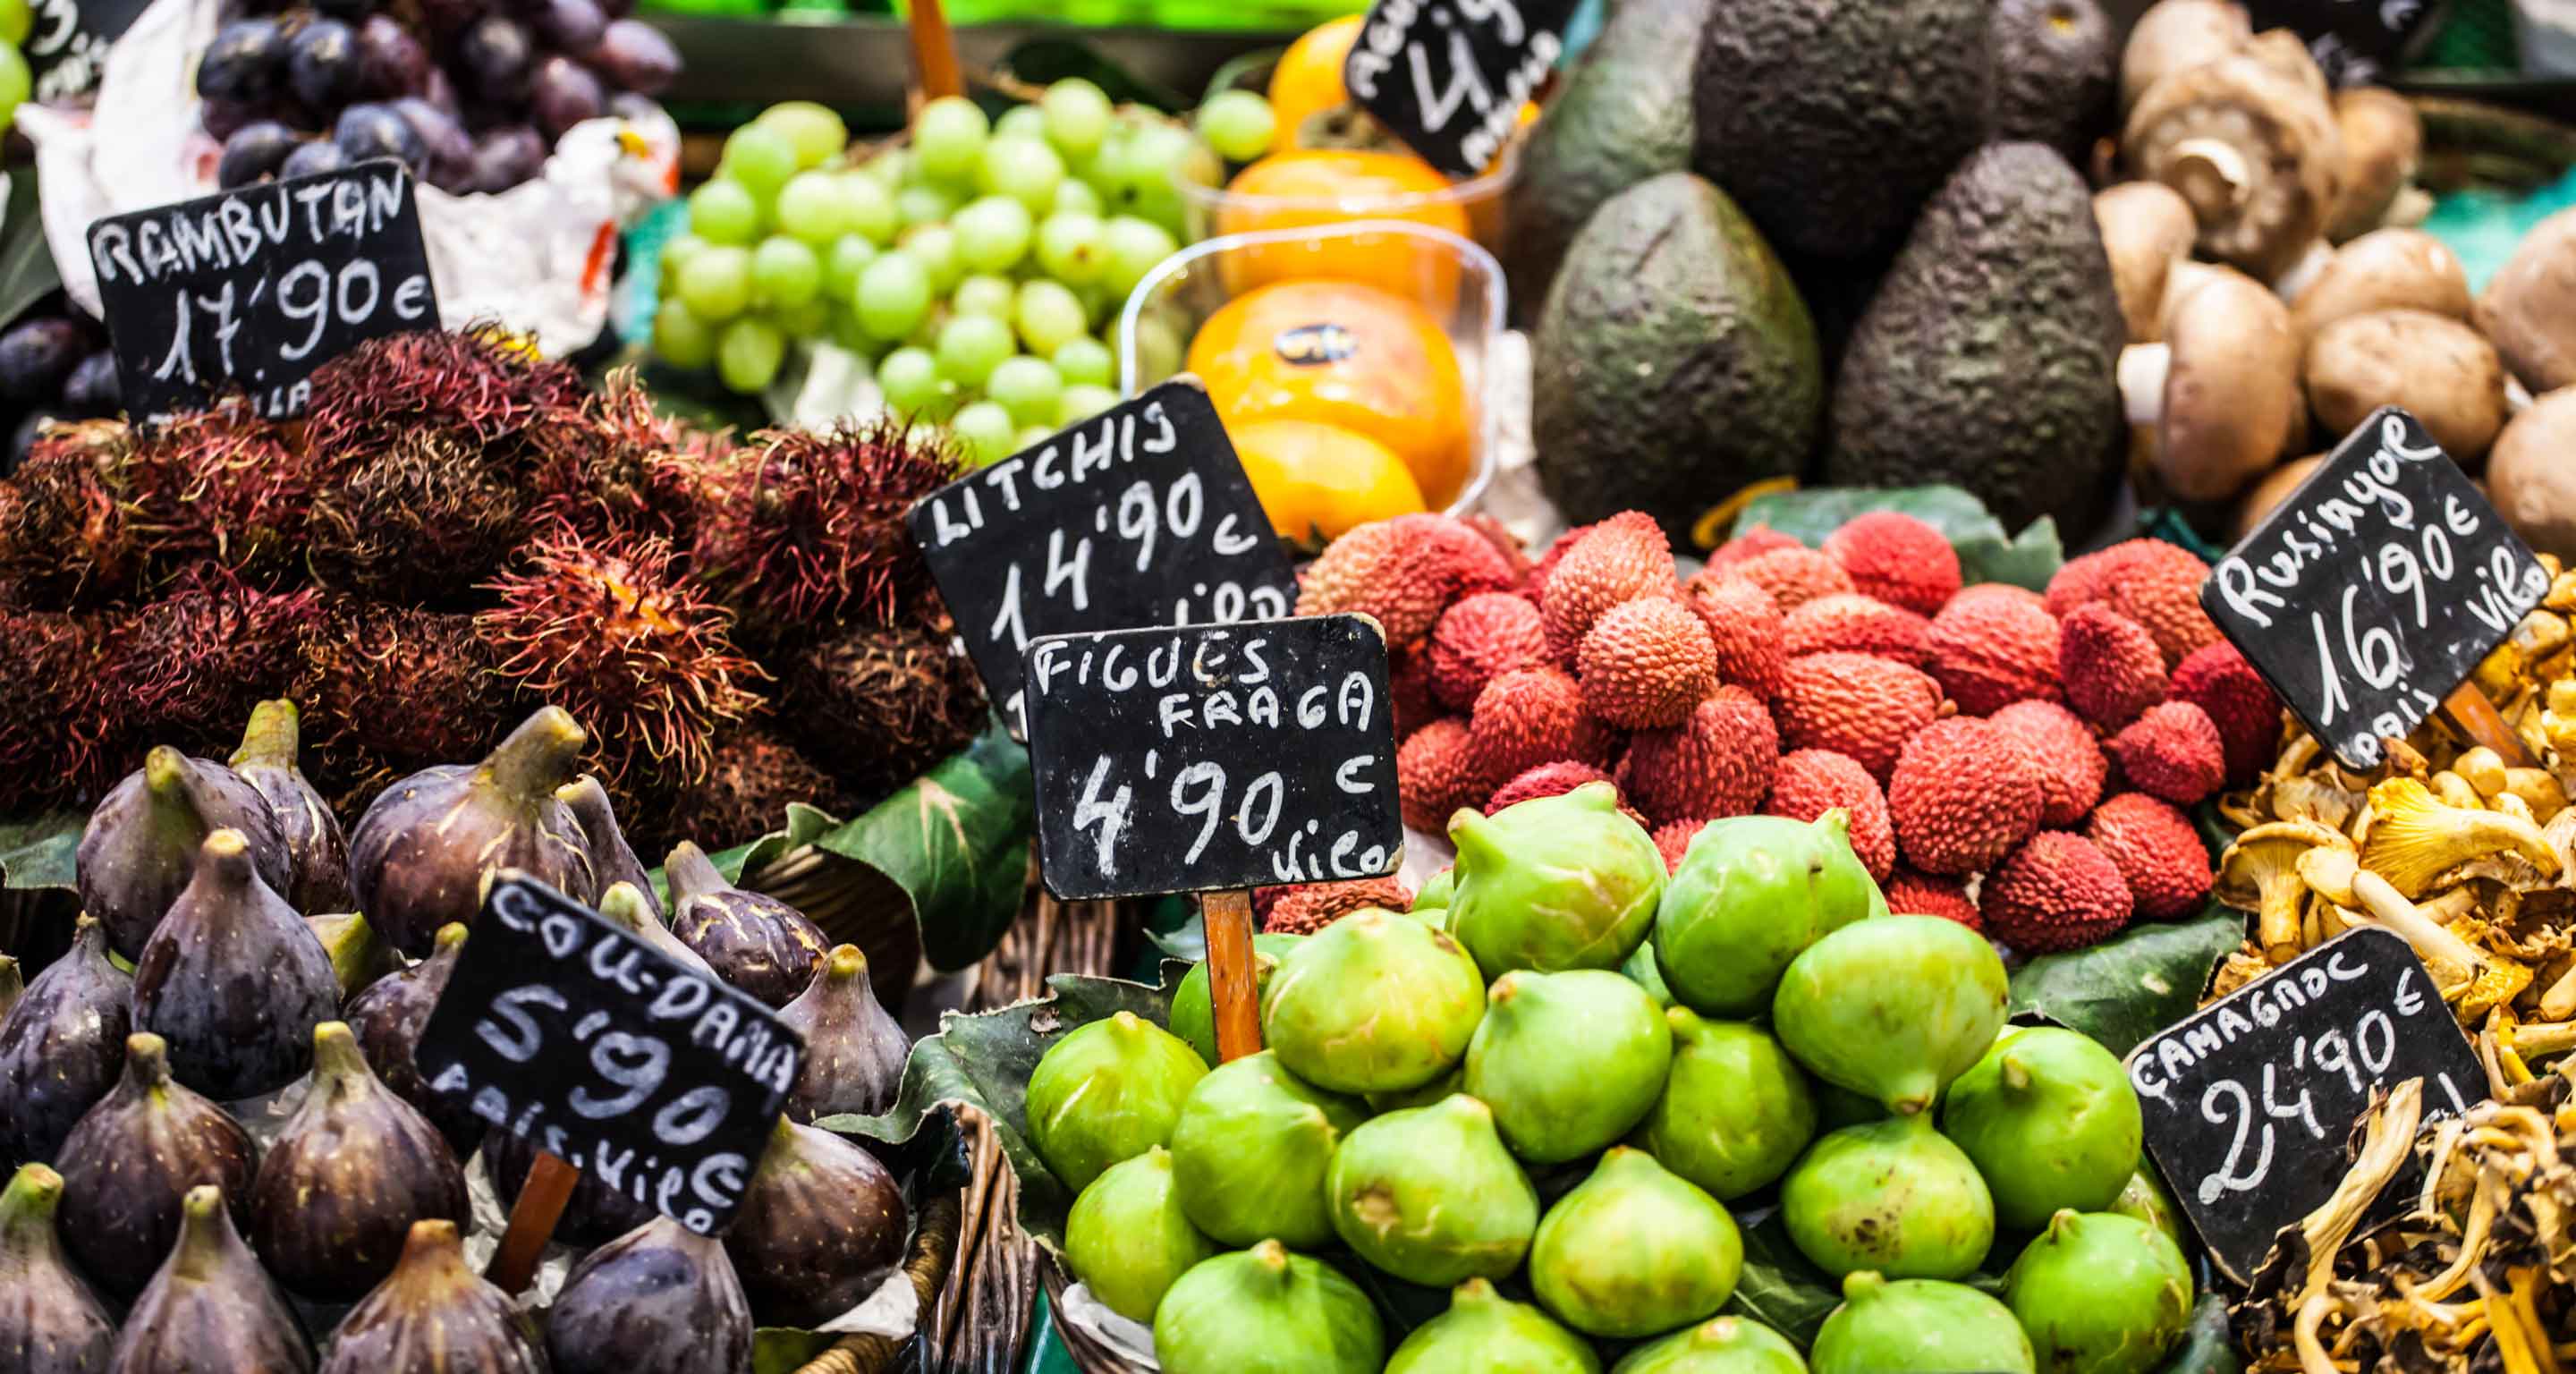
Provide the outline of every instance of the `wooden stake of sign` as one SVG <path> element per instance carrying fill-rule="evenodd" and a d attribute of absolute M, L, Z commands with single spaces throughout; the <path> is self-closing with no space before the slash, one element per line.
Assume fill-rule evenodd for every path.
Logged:
<path fill-rule="evenodd" d="M 910 0 L 909 25 L 918 89 L 923 98 L 934 99 L 965 94 L 965 86 L 953 32 L 945 16 L 941 0 Z"/>
<path fill-rule="evenodd" d="M 1240 888 L 1203 893 L 1201 903 L 1213 1017 L 1220 1060 L 1228 1061 L 1258 1053 L 1262 1049 L 1252 937 L 1252 916 L 1249 894 Z"/>
<path fill-rule="evenodd" d="M 531 1284 L 540 1258 L 581 1175 L 581 1171 L 552 1154 L 539 1151 L 513 1208 L 504 1234 L 484 1277 L 514 1298 Z"/>
<path fill-rule="evenodd" d="M 2518 735 L 2472 678 L 2463 682 L 2447 697 L 2440 709 L 2446 721 L 2478 744 L 2494 750 L 2509 767 L 2535 767 L 2538 762 L 2529 755 Z"/>

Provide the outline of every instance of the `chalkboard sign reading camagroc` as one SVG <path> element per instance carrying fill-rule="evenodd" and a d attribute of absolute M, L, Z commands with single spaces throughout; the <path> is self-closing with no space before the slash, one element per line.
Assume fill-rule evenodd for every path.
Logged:
<path fill-rule="evenodd" d="M 2214 567 L 2200 594 L 2205 610 L 2322 743 L 2348 766 L 2367 770 L 2380 760 L 2382 736 L 2403 738 L 2425 719 L 2546 593 L 2550 580 L 2535 556 L 2410 415 L 2383 407 L 2344 440 L 2320 467 Z"/>
<path fill-rule="evenodd" d="M 1296 580 L 1204 389 L 1185 377 L 1165 384 L 924 497 L 909 514 L 912 530 L 988 691 L 1016 728 L 1024 649 L 1039 635 L 1143 626 L 1221 623 L 1286 616 L 1293 607 Z"/>
<path fill-rule="evenodd" d="M 1042 873 L 1051 892 L 1070 900 L 1379 877 L 1397 867 L 1403 848 L 1384 640 L 1365 617 L 1339 615 L 1202 627 L 1052 636 L 1034 641 L 1027 655 L 1028 709 Z"/>
<path fill-rule="evenodd" d="M 1359 103 L 1424 159 L 1453 177 L 1475 176 L 1491 165 L 1517 126 L 1523 105 L 1539 90 L 1562 51 L 1562 34 L 1578 5 L 1577 0 L 1375 0 L 1344 64 L 1345 85 Z"/>
<path fill-rule="evenodd" d="M 309 397 L 309 373 L 361 341 L 399 332 L 437 328 L 439 320 L 411 177 L 399 162 L 381 158 L 337 171 L 255 185 L 201 199 L 102 219 L 90 226 L 88 241 L 127 411 L 141 419 L 163 418 L 207 405 L 219 393 L 238 389 L 262 415 L 281 419 L 301 413 Z"/>
<path fill-rule="evenodd" d="M 2143 1109 L 2146 1148 L 2222 1270 L 2242 1283 L 2258 1268 L 2280 1227 L 2297 1223 L 2327 1199 L 2347 1170 L 2346 1140 L 2376 1091 L 2421 1077 L 2427 1117 L 2461 1114 L 2485 1092 L 2485 1073 L 2421 962 L 2404 939 L 2387 930 L 2351 930 L 2152 1037 L 2130 1054 L 2126 1067 Z"/>
<path fill-rule="evenodd" d="M 804 1042 L 763 1004 L 677 961 L 540 882 L 514 872 L 496 878 L 417 1050 L 416 1063 L 432 1090 L 464 1102 L 477 1115 L 701 1234 L 714 1234 L 732 1219 L 803 1059 Z"/>

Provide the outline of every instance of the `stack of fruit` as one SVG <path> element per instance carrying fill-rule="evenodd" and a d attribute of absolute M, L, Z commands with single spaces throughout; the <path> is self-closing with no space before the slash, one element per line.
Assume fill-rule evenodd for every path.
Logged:
<path fill-rule="evenodd" d="M 1819 1329 L 1794 1331 L 1818 1374 L 1921 1369 L 2139 1374 L 2160 1362 L 2191 1314 L 2194 1287 L 2162 1196 L 2142 1170 L 2140 1107 L 2115 1057 L 2075 1031 L 2006 1026 L 2006 972 L 1994 948 L 1958 923 L 1890 913 L 1834 809 L 1815 822 L 1744 816 L 1699 828 L 1673 874 L 1607 783 L 1454 820 L 1459 866 L 1402 912 L 1368 907 L 1301 937 L 1271 936 L 1258 964 L 1263 1052 L 1211 1067 L 1202 1048 L 1124 1011 L 1066 1033 L 1037 1062 L 1026 1087 L 1026 1134 L 1049 1171 L 1077 1196 L 1063 1236 L 1071 1270 L 1108 1309 L 1151 1327 L 1156 1358 L 1171 1374 L 1218 1374 L 1294 1347 L 1317 1372 L 1489 1368 L 1597 1372 L 1596 1341 L 1627 1351 L 1621 1370 L 1802 1366 L 1790 1340 L 1731 1304 L 1747 1259 L 1734 1209 L 1774 1196 L 1789 1240 L 1845 1297 Z M 1365 1267 L 1411 1284 L 1455 1289 L 1447 1311 L 1389 1344 Z M 2020 1251 L 1988 1292 L 1971 1285 L 2002 1236 Z M 1195 1030 L 1207 1007 L 1184 990 L 1169 1019 Z"/>
<path fill-rule="evenodd" d="M 54 421 L 112 417 L 121 410 L 121 386 L 114 359 L 101 329 L 84 315 L 59 307 L 25 314 L 0 334 L 0 423 L 8 426 L 7 450 L 0 452 L 0 477 L 4 477 L 31 452 L 37 433 Z"/>

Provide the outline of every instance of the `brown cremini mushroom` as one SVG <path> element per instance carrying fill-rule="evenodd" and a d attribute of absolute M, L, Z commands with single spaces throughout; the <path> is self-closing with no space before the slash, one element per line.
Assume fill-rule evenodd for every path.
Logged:
<path fill-rule="evenodd" d="M 2231 523 L 2231 539 L 2241 542 L 2267 514 L 2289 496 L 2324 460 L 2324 454 L 2306 456 L 2283 463 L 2266 473 L 2240 495 Z"/>
<path fill-rule="evenodd" d="M 2475 321 L 2499 351 L 2517 378 L 2535 395 L 2576 384 L 2576 207 L 2552 214 L 2526 233 L 2507 262 L 2491 277 L 2476 306 Z"/>
<path fill-rule="evenodd" d="M 2188 259 L 2198 228 L 2190 206 L 2174 190 L 2155 181 L 2132 181 L 2109 187 L 2094 195 L 2094 212 L 2112 270 L 2115 289 L 2132 343 L 2151 343 L 2162 339 L 2161 318 L 2169 280 L 2176 265 Z"/>
<path fill-rule="evenodd" d="M 2161 0 L 2139 16 L 2124 47 L 2120 67 L 2120 108 L 2124 116 L 2158 80 L 2172 73 L 2213 62 L 2238 52 L 2253 40 L 2247 11 L 2229 0 Z"/>
<path fill-rule="evenodd" d="M 2343 152 L 2341 185 L 2329 226 L 2329 237 L 2340 244 L 2391 223 L 2417 223 L 2430 208 L 2430 198 L 2412 185 L 2423 153 L 2424 135 L 2421 119 L 2405 98 L 2385 88 L 2365 86 L 2338 91 L 2333 100 Z"/>
<path fill-rule="evenodd" d="M 2487 495 L 2509 527 L 2538 551 L 2576 560 L 2576 385 L 2545 394 L 2507 424 L 2489 452 L 2486 474 Z"/>
<path fill-rule="evenodd" d="M 2352 843 L 2336 831 L 2312 822 L 2284 821 L 2255 827 L 2240 834 L 2221 857 L 2212 892 L 2223 903 L 2256 913 L 2256 938 L 2267 960 L 2277 965 L 2295 957 L 2302 947 L 2300 911 L 2310 886 L 2302 878 L 2301 858 L 2313 849 L 2352 851 Z"/>
<path fill-rule="evenodd" d="M 2324 326 L 2309 340 L 2303 371 L 2310 404 L 2331 435 L 2346 435 L 2380 405 L 2397 405 L 2409 411 L 2452 458 L 2467 465 L 2485 454 L 2508 415 L 2504 373 L 2496 349 L 2465 323 L 2426 311 L 2399 308 L 2346 317 Z"/>
<path fill-rule="evenodd" d="M 2291 444 L 2302 404 L 2298 379 L 2300 353 L 2287 308 L 2268 289 L 2237 272 L 2215 271 L 2175 286 L 2184 293 L 2166 312 L 2164 343 L 2133 345 L 2121 355 L 2119 379 L 2130 423 L 2155 426 L 2154 467 L 2166 490 L 2188 501 L 2224 501 L 2271 467 Z"/>
<path fill-rule="evenodd" d="M 2414 309 L 2464 321 L 2470 317 L 2471 299 L 2464 270 L 2456 254 L 2438 239 L 2415 229 L 2389 228 L 2364 234 L 2339 249 L 2293 303 L 2293 322 L 2302 339 L 2311 339 L 2323 326 L 2351 316 L 2389 309 Z"/>
<path fill-rule="evenodd" d="M 2337 190 L 2341 156 L 2340 137 L 2328 99 L 2272 59 L 2250 52 L 2170 73 L 2147 91 L 2128 116 L 2121 139 L 2122 154 L 2135 175 L 2172 186 L 2194 209 L 2200 251 L 2271 283 L 2323 248 L 2323 233 Z"/>

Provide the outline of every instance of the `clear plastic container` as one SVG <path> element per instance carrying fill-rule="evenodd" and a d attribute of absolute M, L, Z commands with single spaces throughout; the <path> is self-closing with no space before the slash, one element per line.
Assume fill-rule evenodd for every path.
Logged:
<path fill-rule="evenodd" d="M 1425 492 L 1437 507 L 1455 514 L 1470 509 L 1493 477 L 1496 415 L 1488 399 L 1490 355 L 1505 326 L 1506 295 L 1502 270 L 1492 254 L 1465 237 L 1401 221 L 1358 221 L 1215 237 L 1194 244 L 1166 259 L 1143 278 L 1124 304 L 1118 334 L 1122 387 L 1130 397 L 1181 372 L 1190 342 L 1202 324 L 1237 297 L 1284 279 L 1351 281 L 1340 268 L 1358 256 L 1374 264 L 1363 284 L 1391 290 L 1424 310 L 1446 338 L 1460 368 L 1468 448 L 1463 479 L 1447 501 Z M 1227 407 L 1222 395 L 1216 397 L 1221 415 Z"/>

